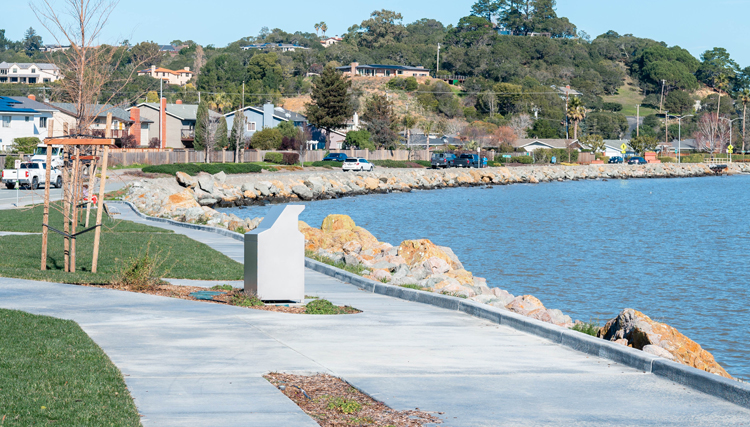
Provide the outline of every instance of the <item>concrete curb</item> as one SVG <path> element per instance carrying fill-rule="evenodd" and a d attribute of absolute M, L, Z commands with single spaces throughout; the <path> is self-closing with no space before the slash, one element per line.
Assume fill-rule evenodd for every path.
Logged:
<path fill-rule="evenodd" d="M 644 372 L 654 374 L 712 396 L 718 397 L 743 407 L 750 408 L 750 385 L 718 376 L 638 350 L 520 315 L 503 309 L 459 298 L 380 283 L 314 260 L 305 258 L 305 266 L 310 269 L 322 273 L 371 292 L 457 311 L 498 324 L 508 326 L 520 331 L 532 334 L 580 352 L 607 359 Z"/>
<path fill-rule="evenodd" d="M 750 408 L 750 385 L 718 376 L 647 353 L 524 316 L 499 308 L 459 298 L 381 283 L 305 257 L 305 267 L 374 293 L 430 305 L 463 313 L 540 337 L 580 352 L 607 359 L 644 372 L 654 374 L 712 396 L 717 397 L 746 408 Z M 124 201 L 106 202 L 129 206 L 141 218 L 169 224 L 185 228 L 211 232 L 244 242 L 244 235 L 224 229 L 180 222 L 172 220 L 147 216 L 138 211 L 132 203 Z"/>
<path fill-rule="evenodd" d="M 185 223 L 168 219 L 149 216 L 142 213 L 130 202 L 124 201 L 107 201 L 106 204 L 120 204 L 129 206 L 136 215 L 142 218 L 157 222 L 166 223 L 177 226 L 190 229 L 211 232 L 228 237 L 232 238 L 239 241 L 244 242 L 244 235 L 225 229 L 196 224 Z"/>

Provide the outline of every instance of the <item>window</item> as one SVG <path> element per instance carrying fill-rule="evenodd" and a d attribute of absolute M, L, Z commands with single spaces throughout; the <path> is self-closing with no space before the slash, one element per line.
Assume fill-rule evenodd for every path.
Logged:
<path fill-rule="evenodd" d="M 36 73 L 36 69 L 33 69 L 32 67 L 31 72 L 32 74 Z"/>
<path fill-rule="evenodd" d="M 248 132 L 252 132 L 256 131 L 256 122 L 248 122 L 247 125 L 247 130 Z"/>
<path fill-rule="evenodd" d="M 18 69 L 17 71 L 17 68 L 13 68 L 12 71 L 13 73 L 17 73 Z"/>
<path fill-rule="evenodd" d="M 39 122 L 39 127 L 42 128 L 47 128 L 47 117 L 40 117 Z"/>
<path fill-rule="evenodd" d="M 30 116 L 25 116 L 25 122 L 29 122 L 31 118 Z"/>
<path fill-rule="evenodd" d="M 148 130 L 149 128 L 149 123 L 141 123 L 141 129 L 143 129 Z"/>
<path fill-rule="evenodd" d="M 50 82 L 50 79 L 49 78 L 45 78 L 44 77 L 43 82 L 46 83 Z"/>
<path fill-rule="evenodd" d="M 11 127 L 11 117 L 9 116 L 2 116 L 2 127 L 8 128 Z"/>

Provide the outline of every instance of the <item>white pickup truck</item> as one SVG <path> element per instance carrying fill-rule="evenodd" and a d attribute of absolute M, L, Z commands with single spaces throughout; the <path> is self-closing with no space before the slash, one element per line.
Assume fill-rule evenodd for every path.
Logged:
<path fill-rule="evenodd" d="M 52 152 L 52 159 L 51 164 L 53 168 L 58 168 L 63 166 L 63 148 L 60 144 L 51 146 Z M 45 162 L 46 164 L 47 151 L 50 147 L 45 144 L 38 144 L 36 148 L 30 161 L 35 162 Z"/>
<path fill-rule="evenodd" d="M 38 161 L 20 163 L 20 168 L 16 169 L 6 169 L 2 171 L 2 183 L 9 189 L 13 189 L 17 185 L 31 189 L 37 189 L 45 182 L 46 168 L 46 163 Z M 51 169 L 50 182 L 57 188 L 61 188 L 63 183 L 62 174 L 56 166 Z"/>

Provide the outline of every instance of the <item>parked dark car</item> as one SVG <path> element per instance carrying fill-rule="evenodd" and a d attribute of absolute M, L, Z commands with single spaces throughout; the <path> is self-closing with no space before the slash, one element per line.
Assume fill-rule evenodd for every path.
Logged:
<path fill-rule="evenodd" d="M 479 167 L 479 156 L 476 154 L 462 154 L 457 158 L 455 159 L 454 163 L 455 167 L 465 167 L 463 168 Z"/>
<path fill-rule="evenodd" d="M 441 167 L 444 168 L 453 167 L 456 156 L 450 153 L 436 153 L 432 155 L 431 162 L 431 167 L 434 169 Z"/>
<path fill-rule="evenodd" d="M 610 164 L 621 164 L 625 161 L 624 160 L 622 157 L 618 156 L 613 156 L 612 158 L 611 156 L 608 162 Z"/>
<path fill-rule="evenodd" d="M 642 157 L 632 157 L 628 160 L 628 164 L 630 165 L 647 164 L 647 161 Z"/>
<path fill-rule="evenodd" d="M 343 162 L 348 158 L 346 154 L 342 153 L 330 153 L 325 158 L 324 156 L 323 161 L 330 161 Z"/>

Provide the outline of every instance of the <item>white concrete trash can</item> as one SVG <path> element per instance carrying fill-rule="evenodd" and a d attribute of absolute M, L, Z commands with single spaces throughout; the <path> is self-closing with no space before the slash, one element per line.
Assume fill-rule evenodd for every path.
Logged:
<path fill-rule="evenodd" d="M 278 205 L 273 207 L 261 223 L 258 228 L 245 234 L 244 290 L 247 294 L 254 295 L 264 301 L 283 301 L 304 302 L 304 273 L 305 239 L 298 227 L 299 215 L 306 208 L 302 205 Z"/>

